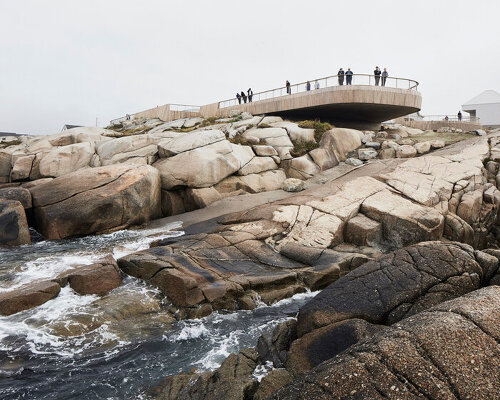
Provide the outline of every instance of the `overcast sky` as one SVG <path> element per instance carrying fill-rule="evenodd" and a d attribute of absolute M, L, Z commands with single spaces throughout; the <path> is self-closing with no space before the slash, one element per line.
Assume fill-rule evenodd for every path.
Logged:
<path fill-rule="evenodd" d="M 500 89 L 500 0 L 461 1 L 349 0 L 342 1 L 322 0 L 262 0 L 245 1 L 193 0 L 188 1 L 148 0 L 0 0 L 0 130 L 23 133 L 57 133 L 64 124 L 95 125 L 96 117 L 100 126 L 105 126 L 110 119 L 166 103 L 206 104 L 232 97 L 235 91 L 251 88 L 256 92 L 281 86 L 287 78 L 293 83 L 335 74 L 339 67 L 350 67 L 356 73 L 371 73 L 376 65 L 387 67 L 390 75 L 418 80 L 423 97 L 423 114 L 456 113 L 463 103 L 486 89 Z"/>

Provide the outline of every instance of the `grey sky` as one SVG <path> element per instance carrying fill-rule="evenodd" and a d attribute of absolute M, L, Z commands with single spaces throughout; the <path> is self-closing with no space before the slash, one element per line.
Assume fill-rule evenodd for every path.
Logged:
<path fill-rule="evenodd" d="M 101 126 L 106 125 L 110 119 L 165 103 L 206 104 L 232 97 L 235 92 L 251 88 L 256 92 L 284 85 L 286 78 L 293 83 L 335 74 L 339 67 L 351 67 L 355 73 L 372 73 L 374 66 L 387 67 L 390 75 L 418 80 L 423 97 L 423 114 L 457 113 L 460 105 L 485 89 L 500 90 L 500 0 L 456 1 L 356 0 L 336 1 L 326 0 L 294 1 L 261 0 L 247 1 L 192 0 L 188 1 L 60 0 L 0 0 L 0 131 L 51 133 L 59 131 L 64 123 L 94 125 L 97 116 Z"/>

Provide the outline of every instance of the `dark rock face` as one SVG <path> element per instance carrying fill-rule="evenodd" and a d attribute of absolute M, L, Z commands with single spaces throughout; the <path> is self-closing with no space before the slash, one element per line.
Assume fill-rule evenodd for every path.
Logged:
<path fill-rule="evenodd" d="M 374 336 L 351 347 L 343 353 L 323 363 L 274 394 L 271 399 L 393 399 L 470 399 L 485 400 L 500 398 L 500 370 L 499 366 L 500 352 L 500 287 L 493 286 L 478 290 L 442 304 L 405 319 Z"/>
<path fill-rule="evenodd" d="M 5 315 L 9 315 L 35 307 L 40 305 L 56 297 L 60 291 L 60 286 L 56 282 L 46 281 L 40 281 L 22 287 L 13 291 L 0 294 L 0 314 Z"/>
<path fill-rule="evenodd" d="M 31 240 L 27 221 L 25 211 L 20 201 L 0 199 L 0 245 L 13 246 L 27 244 L 31 244 Z"/>
<path fill-rule="evenodd" d="M 275 368 L 285 367 L 287 359 L 287 352 L 292 342 L 297 339 L 296 320 L 291 320 L 280 323 L 271 334 L 262 335 L 258 340 L 256 348 L 259 355 L 259 361 L 264 364 L 267 361 L 272 361 Z"/>
<path fill-rule="evenodd" d="M 67 237 L 103 232 L 126 227 L 143 223 L 161 215 L 160 194 L 160 183 L 158 171 L 150 166 L 138 166 L 124 164 L 84 169 L 64 175 L 44 184 L 38 185 L 30 189 L 32 195 L 35 218 L 40 231 L 47 239 L 59 239 Z"/>
<path fill-rule="evenodd" d="M 299 312 L 297 329 L 299 337 L 312 330 L 347 319 L 360 318 L 372 323 L 383 324 L 391 324 L 442 302 L 475 290 L 486 284 L 497 270 L 498 260 L 494 257 L 485 253 L 475 251 L 469 246 L 457 243 L 424 242 L 420 244 L 401 249 L 369 262 L 333 283 L 303 307 Z"/>
<path fill-rule="evenodd" d="M 375 325 L 360 319 L 349 319 L 349 320 L 331 324 L 308 333 L 297 340 L 293 342 L 287 354 L 287 359 L 286 366 L 287 370 L 295 376 L 308 371 L 322 362 L 335 356 L 363 339 L 369 338 L 386 327 L 382 325 Z"/>
<path fill-rule="evenodd" d="M 95 294 L 100 295 L 105 295 L 121 284 L 121 272 L 113 258 L 109 257 L 96 263 L 90 265 L 78 267 L 65 272 L 59 276 L 56 280 L 61 286 L 65 286 L 67 282 L 74 291 L 81 295 Z"/>

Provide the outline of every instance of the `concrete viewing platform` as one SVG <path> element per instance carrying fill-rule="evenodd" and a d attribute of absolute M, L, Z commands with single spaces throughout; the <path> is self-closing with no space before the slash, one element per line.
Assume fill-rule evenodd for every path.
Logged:
<path fill-rule="evenodd" d="M 313 119 L 319 119 L 330 122 L 338 126 L 351 127 L 361 129 L 376 129 L 382 122 L 420 111 L 422 98 L 417 89 L 418 82 L 404 78 L 388 77 L 383 87 L 381 79 L 376 86 L 374 75 L 354 74 L 352 78 L 352 85 L 340 84 L 337 75 L 310 81 L 310 90 L 307 89 L 307 82 L 289 86 L 289 94 L 285 87 L 278 88 L 253 94 L 252 102 L 240 103 L 236 98 L 201 106 L 182 106 L 169 104 L 140 112 L 133 115 L 134 118 L 158 118 L 165 121 L 169 121 L 179 118 L 186 118 L 200 116 L 205 118 L 214 117 L 229 117 L 233 110 L 245 111 L 255 115 L 278 115 L 292 120 Z M 317 81 L 319 88 L 314 90 Z"/>

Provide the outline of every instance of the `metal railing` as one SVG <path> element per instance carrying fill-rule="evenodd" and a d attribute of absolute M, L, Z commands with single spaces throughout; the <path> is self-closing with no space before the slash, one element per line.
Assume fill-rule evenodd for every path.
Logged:
<path fill-rule="evenodd" d="M 308 91 L 307 84 L 309 81 L 310 87 L 310 91 L 320 90 L 328 87 L 348 85 L 348 76 L 346 75 L 342 80 L 340 75 L 335 75 L 295 84 L 290 86 L 288 92 L 286 86 L 261 92 L 254 93 L 252 97 L 252 102 L 270 99 Z M 418 85 L 417 81 L 405 78 L 390 77 L 384 78 L 380 77 L 378 81 L 378 85 L 387 87 L 413 90 L 417 90 Z M 350 85 L 360 85 L 371 86 L 376 85 L 377 81 L 375 75 L 365 74 L 352 74 Z M 237 98 L 233 98 L 219 102 L 219 108 L 224 108 L 245 103 L 243 99 L 239 102 Z M 319 89 L 316 89 L 316 83 L 319 83 Z"/>
<path fill-rule="evenodd" d="M 452 114 L 454 115 L 430 115 L 422 116 L 422 119 L 413 118 L 409 117 L 405 117 L 404 116 L 405 120 L 424 121 L 442 121 L 465 122 L 479 122 L 480 119 L 478 117 L 468 116 L 463 116 L 460 120 L 456 114 Z"/>

